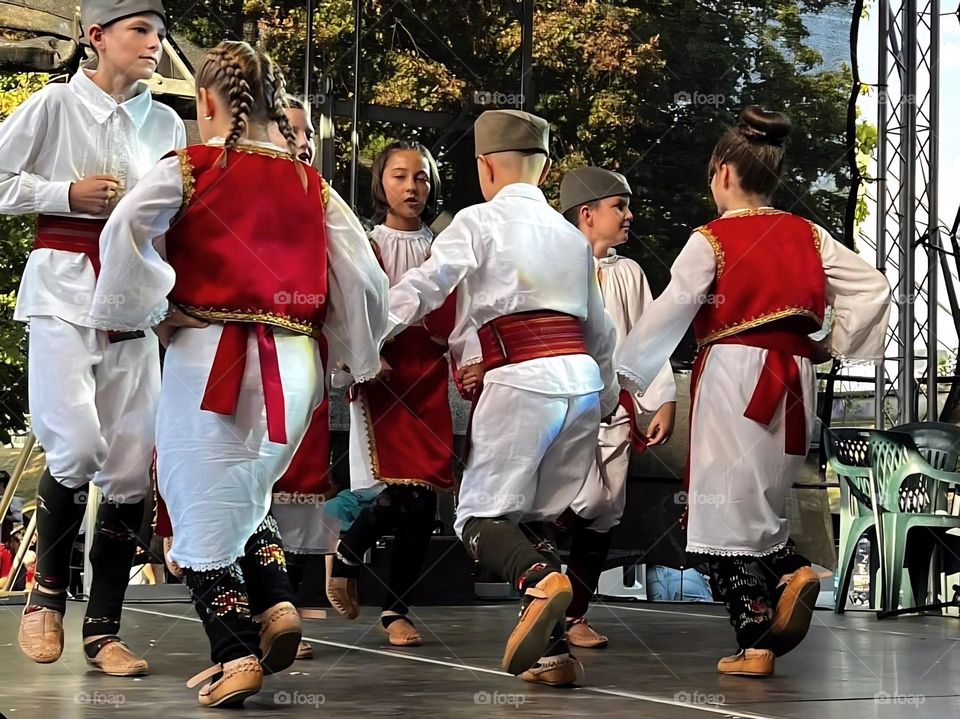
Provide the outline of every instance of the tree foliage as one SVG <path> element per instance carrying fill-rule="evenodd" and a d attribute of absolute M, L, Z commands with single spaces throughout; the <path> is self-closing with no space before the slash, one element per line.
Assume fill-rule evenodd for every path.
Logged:
<path fill-rule="evenodd" d="M 34 218 L 30 216 L 0 216 L 0 442 L 9 443 L 10 431 L 22 431 L 25 427 L 24 418 L 28 411 L 26 388 L 26 339 L 24 326 L 12 319 L 16 300 L 16 293 L 34 235 Z M 45 84 L 47 76 L 36 74 L 0 75 L 0 122 L 11 114 L 17 107 Z"/>

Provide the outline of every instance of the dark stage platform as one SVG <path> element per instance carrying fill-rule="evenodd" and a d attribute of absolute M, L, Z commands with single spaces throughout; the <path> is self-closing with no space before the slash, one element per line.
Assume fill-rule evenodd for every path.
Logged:
<path fill-rule="evenodd" d="M 526 684 L 498 670 L 499 658 L 516 605 L 419 608 L 416 620 L 428 644 L 417 649 L 391 650 L 378 628 L 377 611 L 367 607 L 354 623 L 336 617 L 305 623 L 305 635 L 313 643 L 317 659 L 298 663 L 282 675 L 265 678 L 264 689 L 240 711 L 220 712 L 219 716 L 294 717 L 638 717 L 672 719 L 683 717 L 764 717 L 924 719 L 960 716 L 960 651 L 956 650 L 960 621 L 953 617 L 907 617 L 879 622 L 870 614 L 817 612 L 808 639 L 797 651 L 778 661 L 776 676 L 766 680 L 720 677 L 715 673 L 715 660 L 733 647 L 733 635 L 721 607 L 709 605 L 609 604 L 591 609 L 593 624 L 611 637 L 610 649 L 579 651 L 586 675 L 578 689 L 554 689 Z M 70 603 L 67 616 L 68 647 L 59 663 L 39 667 L 21 655 L 15 644 L 20 605 L 0 605 L 0 710 L 7 719 L 87 717 L 213 717 L 217 711 L 200 709 L 184 680 L 207 666 L 206 643 L 192 607 L 186 603 L 128 604 L 123 636 L 151 662 L 153 675 L 140 679 L 111 678 L 87 670 L 79 645 L 83 604 Z"/>

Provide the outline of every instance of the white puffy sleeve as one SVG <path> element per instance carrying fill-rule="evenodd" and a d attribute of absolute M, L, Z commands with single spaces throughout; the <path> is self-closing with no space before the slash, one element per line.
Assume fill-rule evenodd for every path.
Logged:
<path fill-rule="evenodd" d="M 388 336 L 392 337 L 430 312 L 440 307 L 466 275 L 477 268 L 479 264 L 472 237 L 482 233 L 481 229 L 474 227 L 468 212 L 460 211 L 449 226 L 436 237 L 430 248 L 430 256 L 424 263 L 405 272 L 390 290 L 390 304 Z"/>
<path fill-rule="evenodd" d="M 668 357 L 646 391 L 641 396 L 633 395 L 640 410 L 648 412 L 655 412 L 664 404 L 668 402 L 675 402 L 677 398 L 676 385 L 672 367 Z M 633 279 L 638 291 L 630 293 L 629 297 L 625 298 L 626 320 L 627 327 L 631 328 L 638 322 L 644 311 L 652 306 L 654 299 L 650 285 L 640 266 L 634 261 L 617 263 L 624 265 L 628 272 L 634 275 Z"/>
<path fill-rule="evenodd" d="M 649 305 L 644 307 L 643 312 L 617 351 L 616 359 L 617 371 L 624 386 L 634 392 L 645 394 L 652 386 L 680 342 L 707 295 L 714 281 L 716 272 L 716 257 L 707 239 L 700 232 L 694 232 L 671 267 L 671 280 L 664 292 Z"/>
<path fill-rule="evenodd" d="M 166 316 L 168 309 L 167 295 L 172 289 L 176 279 L 174 270 L 166 261 L 162 251 L 164 234 L 181 208 L 183 197 L 183 181 L 179 157 L 173 156 L 162 160 L 141 179 L 132 190 L 123 197 L 112 212 L 100 237 L 101 270 L 98 278 L 90 317 L 94 326 L 113 330 L 128 331 L 146 329 L 156 325 Z"/>
<path fill-rule="evenodd" d="M 619 401 L 620 387 L 614 367 L 614 355 L 617 343 L 617 332 L 611 319 L 605 309 L 597 276 L 595 262 L 591 253 L 587 253 L 586 278 L 588 290 L 587 297 L 587 314 L 582 326 L 585 344 L 588 351 L 598 364 L 604 387 L 600 394 L 601 415 L 606 416 L 615 410 Z"/>
<path fill-rule="evenodd" d="M 359 221 L 341 197 L 330 187 L 325 207 L 328 253 L 328 308 L 324 328 L 324 333 L 330 345 L 330 357 L 348 366 L 355 382 L 363 382 L 374 378 L 380 371 L 380 350 L 387 326 L 388 294 L 389 283 L 375 256 L 368 238 Z"/>
<path fill-rule="evenodd" d="M 831 330 L 825 341 L 832 354 L 837 357 L 873 360 L 881 360 L 884 355 L 884 342 L 889 323 L 891 299 L 891 290 L 886 277 L 857 254 L 832 238 L 824 228 L 817 227 L 821 240 L 821 256 L 825 275 L 827 304 L 833 308 L 833 321 Z"/>
<path fill-rule="evenodd" d="M 69 196 L 70 181 L 55 181 L 31 171 L 36 158 L 44 144 L 62 142 L 65 138 L 49 137 L 49 103 L 56 102 L 54 93 L 45 88 L 31 96 L 0 124 L 0 214 L 56 213 L 70 213 Z"/>

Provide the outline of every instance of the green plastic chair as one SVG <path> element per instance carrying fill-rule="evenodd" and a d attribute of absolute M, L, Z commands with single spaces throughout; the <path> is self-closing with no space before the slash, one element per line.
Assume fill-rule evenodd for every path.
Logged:
<path fill-rule="evenodd" d="M 872 545 L 876 547 L 875 534 L 875 516 L 871 497 L 870 482 L 871 471 L 869 438 L 871 430 L 859 428 L 828 428 L 825 434 L 827 461 L 838 477 L 841 497 L 840 508 L 840 539 L 838 571 L 839 579 L 835 596 L 834 612 L 843 614 L 847 600 L 857 545 L 864 533 L 870 532 Z M 883 568 L 882 562 L 880 568 L 882 574 Z"/>
<path fill-rule="evenodd" d="M 877 497 L 878 541 L 882 548 L 881 561 L 884 565 L 881 575 L 882 590 L 879 616 L 884 616 L 916 610 L 910 606 L 901 611 L 900 602 L 907 537 L 911 529 L 922 527 L 944 531 L 960 527 L 960 516 L 933 513 L 938 510 L 948 511 L 948 496 L 960 490 L 960 472 L 939 468 L 923 457 L 911 435 L 900 431 L 871 430 L 869 434 L 869 452 Z M 952 457 L 952 470 L 956 468 L 957 460 L 953 437 L 942 435 L 937 439 L 934 428 L 929 428 L 925 434 L 919 427 L 909 429 L 927 443 L 926 453 L 934 463 L 949 466 Z M 920 572 L 911 583 L 914 587 L 920 587 Z M 912 595 L 906 603 L 912 604 Z M 921 579 L 926 582 L 926 572 Z"/>
<path fill-rule="evenodd" d="M 960 427 L 946 422 L 914 422 L 893 427 L 891 431 L 910 435 L 921 455 L 935 469 L 956 472 L 960 463 Z M 900 506 L 923 508 L 925 502 L 929 501 L 932 511 L 954 514 L 957 500 L 949 494 L 947 484 L 935 483 L 933 497 L 930 496 L 926 478 L 915 478 L 900 493 Z M 909 587 L 912 594 L 912 604 L 923 605 L 927 599 L 927 581 L 933 556 L 933 552 L 924 557 L 924 564 L 911 570 Z M 949 602 L 934 606 L 946 606 L 954 602 Z M 903 602 L 908 603 L 905 596 Z"/>

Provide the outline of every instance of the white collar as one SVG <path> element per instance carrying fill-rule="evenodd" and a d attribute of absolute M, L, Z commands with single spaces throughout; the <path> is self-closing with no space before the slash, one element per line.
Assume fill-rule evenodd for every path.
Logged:
<path fill-rule="evenodd" d="M 82 68 L 70 80 L 69 85 L 72 90 L 91 113 L 98 124 L 103 124 L 113 113 L 119 109 L 125 112 L 138 130 L 142 127 L 152 106 L 152 100 L 150 92 L 146 85 L 140 81 L 136 85 L 136 94 L 119 104 L 114 97 L 107 93 L 92 80 L 92 74 Z"/>
<path fill-rule="evenodd" d="M 391 228 L 383 224 L 377 224 L 373 230 L 373 234 L 376 238 L 380 239 L 388 237 L 402 241 L 408 241 L 422 239 L 433 240 L 433 234 L 427 225 L 422 225 L 419 229 L 411 231 L 401 230 Z"/>
<path fill-rule="evenodd" d="M 517 182 L 509 184 L 500 189 L 493 199 L 494 200 L 504 197 L 520 197 L 534 200 L 546 203 L 546 199 L 540 188 L 528 183 Z"/>
<path fill-rule="evenodd" d="M 609 265 L 614 263 L 619 260 L 620 257 L 617 253 L 615 248 L 609 248 L 607 255 L 601 258 L 595 258 L 597 265 Z"/>

